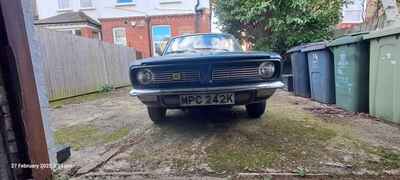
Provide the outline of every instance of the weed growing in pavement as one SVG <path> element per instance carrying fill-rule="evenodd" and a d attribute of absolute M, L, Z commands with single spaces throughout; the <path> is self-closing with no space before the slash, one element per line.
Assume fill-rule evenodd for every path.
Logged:
<path fill-rule="evenodd" d="M 111 85 L 106 84 L 101 86 L 97 89 L 98 92 L 103 93 L 112 92 L 110 91 L 114 90 L 114 87 Z"/>
<path fill-rule="evenodd" d="M 306 175 L 306 170 L 304 168 L 300 167 L 298 167 L 296 173 L 297 175 L 301 177 L 305 177 Z"/>

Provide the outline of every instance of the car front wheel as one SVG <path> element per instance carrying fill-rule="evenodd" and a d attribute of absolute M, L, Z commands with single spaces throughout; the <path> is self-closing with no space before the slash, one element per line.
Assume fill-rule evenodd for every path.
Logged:
<path fill-rule="evenodd" d="M 165 120 L 166 116 L 166 110 L 167 112 L 166 108 L 154 107 L 148 107 L 148 113 L 150 117 L 151 120 L 156 124 L 158 124 Z"/>
<path fill-rule="evenodd" d="M 246 109 L 248 114 L 251 118 L 257 118 L 261 117 L 264 113 L 266 108 L 266 101 L 262 101 L 264 102 L 255 103 L 246 105 Z"/>

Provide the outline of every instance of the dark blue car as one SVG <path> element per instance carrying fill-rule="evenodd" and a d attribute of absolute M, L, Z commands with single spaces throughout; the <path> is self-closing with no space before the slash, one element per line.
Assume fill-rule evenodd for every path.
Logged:
<path fill-rule="evenodd" d="M 195 107 L 214 106 L 224 106 L 245 105 L 249 116 L 253 118 L 259 118 L 265 111 L 267 99 L 272 96 L 276 89 L 283 87 L 281 80 L 281 57 L 277 54 L 273 53 L 251 52 L 243 52 L 238 42 L 232 35 L 226 34 L 218 34 L 211 33 L 207 34 L 197 34 L 181 36 L 173 38 L 168 42 L 160 57 L 151 58 L 136 62 L 130 66 L 130 76 L 133 88 L 129 95 L 138 97 L 148 108 L 150 119 L 156 123 L 162 122 L 165 118 L 167 109 L 182 109 Z"/>

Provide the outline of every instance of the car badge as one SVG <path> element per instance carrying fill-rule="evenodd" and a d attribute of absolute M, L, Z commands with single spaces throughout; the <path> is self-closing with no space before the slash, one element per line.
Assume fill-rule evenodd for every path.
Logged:
<path fill-rule="evenodd" d="M 182 77 L 181 73 L 173 73 L 172 76 L 172 80 L 177 81 L 182 79 Z"/>

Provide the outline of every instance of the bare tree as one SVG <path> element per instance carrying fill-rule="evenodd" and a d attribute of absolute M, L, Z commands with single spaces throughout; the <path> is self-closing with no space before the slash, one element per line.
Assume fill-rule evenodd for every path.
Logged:
<path fill-rule="evenodd" d="M 399 11 L 396 0 L 381 0 L 385 13 L 386 17 L 385 26 L 389 27 L 390 26 L 396 25 L 400 25 L 400 18 Z"/>

